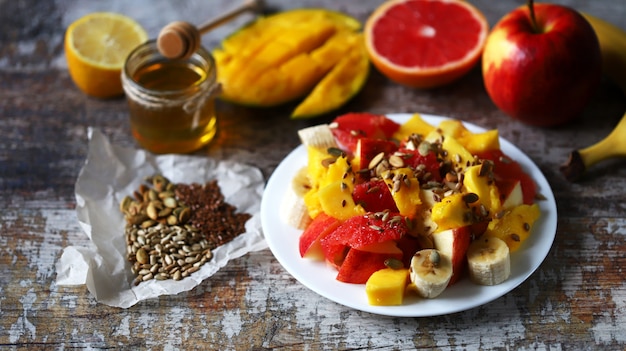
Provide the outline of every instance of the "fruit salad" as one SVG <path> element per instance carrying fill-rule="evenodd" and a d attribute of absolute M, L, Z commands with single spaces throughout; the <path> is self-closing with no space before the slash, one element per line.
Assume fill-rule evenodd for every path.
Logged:
<path fill-rule="evenodd" d="M 293 178 L 291 195 L 283 202 L 283 213 L 288 224 L 303 230 L 299 242 L 299 252 L 302 259 L 321 260 L 337 270 L 336 279 L 345 283 L 364 284 L 369 303 L 373 305 L 401 305 L 406 294 L 416 294 L 424 298 L 434 298 L 461 279 L 469 279 L 476 284 L 497 285 L 510 277 L 510 255 L 520 248 L 531 233 L 533 225 L 540 215 L 536 184 L 520 165 L 501 151 L 498 131 L 494 129 L 478 133 L 471 132 L 458 120 L 444 120 L 437 125 L 430 125 L 417 113 L 401 125 L 383 115 L 364 113 L 349 113 L 335 118 L 332 122 L 299 130 L 300 139 L 307 149 L 308 165 Z"/>

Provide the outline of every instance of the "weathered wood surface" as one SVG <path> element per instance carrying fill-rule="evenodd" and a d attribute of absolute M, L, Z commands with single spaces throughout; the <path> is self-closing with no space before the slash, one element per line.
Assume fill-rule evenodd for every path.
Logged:
<path fill-rule="evenodd" d="M 234 4 L 229 0 L 174 2 L 169 1 L 97 2 L 62 0 L 44 2 L 30 1 L 0 1 L 0 235 L 0 349 L 116 349 L 315 350 L 360 349 L 395 350 L 431 348 L 440 349 L 549 349 L 553 350 L 596 349 L 623 349 L 626 343 L 626 288 L 625 278 L 626 252 L 626 161 L 609 162 L 597 167 L 587 179 L 574 185 L 564 181 L 557 169 L 571 150 L 592 143 L 609 133 L 626 108 L 626 100 L 614 86 L 605 82 L 580 121 L 559 129 L 530 128 L 509 120 L 493 106 L 484 90 L 478 69 L 453 85 L 431 91 L 419 91 L 398 86 L 374 71 L 363 92 L 341 111 L 420 112 L 457 117 L 490 128 L 498 127 L 502 135 L 517 145 L 537 163 L 552 185 L 559 209 L 558 232 L 552 250 L 538 271 L 514 291 L 484 306 L 456 314 L 431 318 L 394 318 L 372 315 L 345 308 L 313 293 L 290 276 L 266 249 L 237 259 L 194 290 L 179 295 L 146 301 L 124 311 L 97 303 L 85 287 L 57 287 L 54 266 L 66 245 L 88 245 L 75 217 L 74 182 L 86 156 L 88 126 L 98 127 L 117 145 L 135 146 L 128 127 L 126 106 L 122 99 L 100 101 L 83 96 L 73 85 L 66 70 L 62 48 L 64 28 L 80 15 L 97 10 L 112 10 L 137 16 L 153 37 L 169 21 L 183 19 L 199 23 Z M 258 166 L 268 178 L 283 157 L 298 144 L 296 129 L 329 119 L 294 121 L 287 119 L 289 109 L 256 110 L 220 104 L 220 138 L 202 154 L 222 159 L 232 159 Z M 273 10 L 304 6 L 319 6 L 341 10 L 364 20 L 381 1 L 342 1 L 268 0 Z M 600 16 L 626 29 L 626 2 L 610 0 L 558 0 L 563 3 Z M 523 1 L 473 0 L 492 23 Z M 204 46 L 212 47 L 243 20 L 204 36 Z"/>

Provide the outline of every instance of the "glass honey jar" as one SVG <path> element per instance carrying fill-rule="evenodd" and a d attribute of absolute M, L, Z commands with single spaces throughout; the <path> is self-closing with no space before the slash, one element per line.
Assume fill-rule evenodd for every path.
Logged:
<path fill-rule="evenodd" d="M 136 48 L 127 58 L 122 74 L 122 82 L 130 112 L 130 123 L 133 136 L 143 148 L 156 154 L 173 153 L 188 153 L 199 149 L 208 144 L 215 137 L 217 130 L 217 119 L 215 111 L 215 99 L 219 86 L 216 82 L 216 72 L 215 61 L 209 52 L 201 48 L 188 59 L 171 60 L 160 55 L 155 41 L 151 40 Z"/>

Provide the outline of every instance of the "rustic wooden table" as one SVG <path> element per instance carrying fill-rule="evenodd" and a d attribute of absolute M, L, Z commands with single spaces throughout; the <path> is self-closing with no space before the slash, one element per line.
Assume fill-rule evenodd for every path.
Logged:
<path fill-rule="evenodd" d="M 506 118 L 488 99 L 478 68 L 453 85 L 425 92 L 396 85 L 374 70 L 364 90 L 339 112 L 366 111 L 377 113 L 418 112 L 449 116 L 495 129 L 529 155 L 547 177 L 557 198 L 558 230 L 552 250 L 539 269 L 517 289 L 486 305 L 456 314 L 427 318 L 391 318 L 352 310 L 315 294 L 290 276 L 267 249 L 235 260 L 209 279 L 187 293 L 144 301 L 126 310 L 99 304 L 85 287 L 61 287 L 56 284 L 55 264 L 66 246 L 89 244 L 76 219 L 74 185 L 87 153 L 87 126 L 98 127 L 114 144 L 136 147 L 130 134 L 126 104 L 123 98 L 105 101 L 89 98 L 78 91 L 68 76 L 63 50 L 63 34 L 68 24 L 82 15 L 97 10 L 117 11 L 136 17 L 154 38 L 160 27 L 173 20 L 183 19 L 199 23 L 234 5 L 230 0 L 173 2 L 165 1 L 102 2 L 71 0 L 44 1 L 0 1 L 0 270 L 0 349 L 124 349 L 297 350 L 371 349 L 384 350 L 417 349 L 623 349 L 626 344 L 626 285 L 625 281 L 626 219 L 626 161 L 607 162 L 595 168 L 582 182 L 567 183 L 557 169 L 571 150 L 593 143 L 608 134 L 626 109 L 626 101 L 619 89 L 605 81 L 581 118 L 568 126 L 552 129 L 532 128 Z M 291 106 L 268 110 L 253 110 L 221 103 L 219 107 L 221 132 L 217 140 L 198 155 L 239 161 L 260 168 L 266 180 L 289 151 L 298 145 L 297 129 L 331 119 L 296 121 L 287 118 Z M 337 9 L 364 20 L 381 1 L 269 0 L 266 5 L 275 10 L 304 6 Z M 556 0 L 609 20 L 626 30 L 626 2 L 611 0 Z M 493 25 L 504 14 L 524 2 L 519 0 L 473 0 Z M 242 18 L 204 37 L 204 46 L 212 47 L 247 19 Z"/>

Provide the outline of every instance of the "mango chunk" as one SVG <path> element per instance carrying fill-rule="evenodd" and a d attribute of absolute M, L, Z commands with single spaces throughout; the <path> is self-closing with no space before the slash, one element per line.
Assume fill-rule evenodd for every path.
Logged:
<path fill-rule="evenodd" d="M 323 165 L 326 164 L 324 160 L 331 157 L 326 150 L 314 147 L 309 146 L 307 149 L 307 171 L 312 188 L 318 188 L 321 181 L 327 171 L 327 167 Z"/>
<path fill-rule="evenodd" d="M 305 205 L 309 200 L 313 206 L 316 206 L 316 201 L 319 201 L 319 207 L 325 213 L 337 219 L 344 220 L 356 215 L 363 215 L 365 211 L 362 206 L 355 203 L 352 194 L 354 187 L 354 178 L 353 170 L 349 161 L 346 156 L 340 156 L 327 166 L 322 165 L 323 168 L 319 169 L 321 174 L 319 179 L 315 180 L 318 188 L 315 195 L 305 195 Z M 310 208 L 309 212 L 312 218 L 314 218 Z"/>
<path fill-rule="evenodd" d="M 328 71 L 347 54 L 353 46 L 357 38 L 362 39 L 358 36 L 355 36 L 355 32 L 344 30 L 339 30 L 322 45 L 311 52 L 310 55 L 311 59 L 315 61 L 323 70 Z"/>
<path fill-rule="evenodd" d="M 478 202 L 482 205 L 489 211 L 493 213 L 499 210 L 501 206 L 500 195 L 494 181 L 487 175 L 481 175 L 481 165 L 477 165 L 466 168 L 464 175 L 464 185 L 466 192 L 478 195 Z"/>
<path fill-rule="evenodd" d="M 534 224 L 541 214 L 539 206 L 536 204 L 528 205 L 525 204 L 514 207 L 511 211 L 505 211 L 501 218 L 495 218 L 490 222 L 484 235 L 491 237 L 497 237 L 503 240 L 508 245 L 511 252 L 517 251 L 525 240 L 529 237 Z"/>
<path fill-rule="evenodd" d="M 471 214 L 471 209 L 463 198 L 464 194 L 460 193 L 456 193 L 442 199 L 442 201 L 436 203 L 432 208 L 431 218 L 438 226 L 437 231 L 443 231 L 449 229 L 462 227 L 470 224 Z"/>
<path fill-rule="evenodd" d="M 415 217 L 418 209 L 422 203 L 419 182 L 410 168 L 400 168 L 392 171 L 387 171 L 382 174 L 382 177 L 391 190 L 391 194 L 398 209 L 400 214 L 411 218 Z"/>
<path fill-rule="evenodd" d="M 322 78 L 327 73 L 307 54 L 300 54 L 278 68 L 279 69 L 286 84 L 287 90 L 283 92 L 283 96 L 291 95 L 292 99 L 296 99 L 311 90 L 310 82 L 315 82 Z"/>
<path fill-rule="evenodd" d="M 453 137 L 449 136 L 445 136 L 442 144 L 442 148 L 447 151 L 446 159 L 452 162 L 457 173 L 460 173 L 468 167 L 474 164 L 474 156 L 461 144 Z"/>
<path fill-rule="evenodd" d="M 354 188 L 354 175 L 352 167 L 347 157 L 341 156 L 336 159 L 336 160 L 327 166 L 326 172 L 322 176 L 319 182 L 319 186 L 323 187 L 327 185 L 338 181 L 342 181 L 345 185 L 345 189 L 351 193 Z"/>
<path fill-rule="evenodd" d="M 277 37 L 275 42 L 286 44 L 296 53 L 310 52 L 324 44 L 338 29 L 336 24 L 331 21 L 321 21 L 314 26 L 309 25 L 311 24 L 296 25 L 289 29 L 288 35 L 281 35 Z"/>
<path fill-rule="evenodd" d="M 494 129 L 481 133 L 468 133 L 461 136 L 457 137 L 457 139 L 470 153 L 475 154 L 479 154 L 488 151 L 496 150 L 500 150 L 499 135 L 498 130 Z"/>
<path fill-rule="evenodd" d="M 319 201 L 323 212 L 331 216 L 340 220 L 346 220 L 352 217 L 365 214 L 366 212 L 361 205 L 357 205 L 352 198 L 352 189 L 347 186 L 345 182 L 339 180 L 322 187 L 318 191 Z"/>
<path fill-rule="evenodd" d="M 398 269 L 384 268 L 373 273 L 367 281 L 365 287 L 368 300 L 368 304 L 376 306 L 385 306 L 402 305 L 406 288 L 409 282 L 409 273 L 408 269 Z"/>
<path fill-rule="evenodd" d="M 315 219 L 319 214 L 323 212 L 319 197 L 318 188 L 313 188 L 306 193 L 303 198 L 305 204 L 310 218 Z"/>
<path fill-rule="evenodd" d="M 397 140 L 406 140 L 411 134 L 415 133 L 421 135 L 425 137 L 435 130 L 435 127 L 428 123 L 422 118 L 420 114 L 416 113 L 411 116 L 411 118 L 401 125 L 399 129 L 394 133 L 393 138 Z"/>
<path fill-rule="evenodd" d="M 487 131 L 480 133 L 474 133 L 467 129 L 461 120 L 445 120 L 440 123 L 438 127 L 444 135 L 453 137 L 457 141 L 471 154 L 478 154 L 487 151 L 496 150 L 500 150 L 499 137 L 497 129 Z"/>
<path fill-rule="evenodd" d="M 353 33 L 354 41 L 353 45 L 349 46 L 349 52 L 335 64 L 331 71 L 322 78 L 315 86 L 312 91 L 296 108 L 292 114 L 291 118 L 302 118 L 319 115 L 329 111 L 337 109 L 359 92 L 365 83 L 369 74 L 369 59 L 367 55 L 361 34 Z"/>
<path fill-rule="evenodd" d="M 471 132 L 467 130 L 463 123 L 460 120 L 452 119 L 441 121 L 438 127 L 442 131 L 444 135 L 453 137 L 453 138 L 457 139 Z"/>
<path fill-rule="evenodd" d="M 329 154 L 326 150 L 309 146 L 307 149 L 308 158 L 307 169 L 311 189 L 304 196 L 304 201 L 309 211 L 309 216 L 314 219 L 319 213 L 324 212 L 336 218 L 333 213 L 341 212 L 340 216 L 346 216 L 351 212 L 343 207 L 351 206 L 354 202 L 351 195 L 354 185 L 354 176 L 352 167 L 348 159 L 343 156 L 335 158 Z M 331 198 L 339 193 L 338 202 L 340 206 L 345 200 L 345 204 L 341 209 L 337 209 L 337 201 Z M 361 213 L 358 208 L 355 213 Z M 331 188 L 327 186 L 334 184 Z M 339 189 L 335 189 L 338 185 Z"/>

